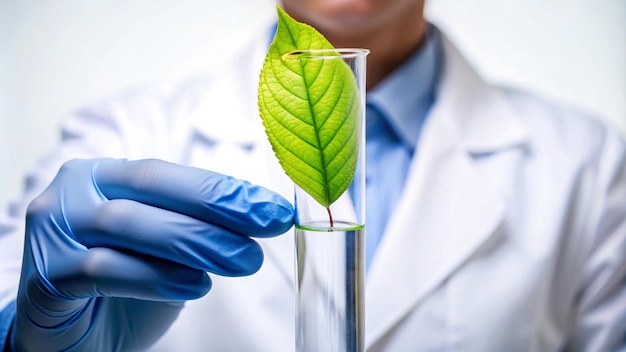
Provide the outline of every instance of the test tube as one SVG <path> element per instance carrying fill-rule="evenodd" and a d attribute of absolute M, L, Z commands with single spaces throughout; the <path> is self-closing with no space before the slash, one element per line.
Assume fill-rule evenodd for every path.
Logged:
<path fill-rule="evenodd" d="M 334 352 L 357 352 L 364 351 L 364 334 L 365 224 L 365 140 L 364 136 L 365 98 L 365 71 L 366 57 L 369 51 L 364 49 L 336 49 L 327 51 L 300 51 L 294 54 L 301 60 L 342 60 L 350 69 L 356 82 L 357 90 L 351 103 L 357 105 L 356 121 L 353 128 L 356 135 L 357 157 L 353 180 L 343 194 L 327 208 L 321 205 L 301 188 L 295 185 L 296 227 L 295 231 L 296 287 L 296 351 L 301 352 L 319 351 Z"/>

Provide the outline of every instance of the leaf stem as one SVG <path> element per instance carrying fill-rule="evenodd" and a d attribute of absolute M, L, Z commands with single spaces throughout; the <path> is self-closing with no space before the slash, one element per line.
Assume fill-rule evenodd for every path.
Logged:
<path fill-rule="evenodd" d="M 330 208 L 330 206 L 327 206 L 326 208 L 329 218 L 330 226 L 330 230 L 332 231 L 334 227 L 334 223 Z"/>

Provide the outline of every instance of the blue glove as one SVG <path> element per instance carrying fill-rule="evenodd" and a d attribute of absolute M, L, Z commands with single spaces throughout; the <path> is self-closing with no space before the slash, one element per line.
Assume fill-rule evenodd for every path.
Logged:
<path fill-rule="evenodd" d="M 143 349 L 151 345 L 166 331 L 177 316 L 185 301 L 201 297 L 211 289 L 211 280 L 206 272 L 227 276 L 251 275 L 260 268 L 264 257 L 261 248 L 251 237 L 270 237 L 286 232 L 293 224 L 293 208 L 289 202 L 271 191 L 234 178 L 202 170 L 154 160 L 131 161 L 106 159 L 92 160 L 75 160 L 65 164 L 49 187 L 30 204 L 27 215 L 24 259 L 18 296 L 16 317 L 12 332 L 12 347 L 17 350 L 74 351 L 111 351 Z"/>

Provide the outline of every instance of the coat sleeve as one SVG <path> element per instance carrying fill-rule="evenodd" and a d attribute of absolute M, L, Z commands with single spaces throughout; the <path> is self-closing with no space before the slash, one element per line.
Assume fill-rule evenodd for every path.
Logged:
<path fill-rule="evenodd" d="M 591 215 L 594 220 L 591 225 L 594 236 L 588 253 L 578 296 L 576 318 L 571 339 L 566 350 L 591 352 L 612 351 L 626 351 L 626 143 L 618 136 L 609 134 L 606 139 L 603 150 L 597 161 L 597 184 L 594 210 Z"/>

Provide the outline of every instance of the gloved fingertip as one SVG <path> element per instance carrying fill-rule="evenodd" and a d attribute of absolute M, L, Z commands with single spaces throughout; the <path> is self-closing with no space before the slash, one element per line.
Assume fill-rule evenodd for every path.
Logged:
<path fill-rule="evenodd" d="M 255 243 L 254 245 L 243 249 L 235 256 L 231 258 L 230 267 L 226 275 L 234 277 L 251 275 L 260 270 L 264 260 L 264 255 L 260 246 Z"/>
<path fill-rule="evenodd" d="M 161 278 L 160 282 L 154 282 L 155 291 L 159 291 L 160 299 L 158 296 L 152 297 L 140 297 L 144 299 L 162 300 L 181 301 L 194 300 L 202 297 L 208 293 L 212 287 L 212 280 L 206 272 L 199 270 L 186 270 L 163 270 L 165 275 Z"/>
<path fill-rule="evenodd" d="M 204 296 L 211 290 L 212 286 L 212 281 L 208 274 L 204 273 L 200 281 L 194 288 L 195 288 L 195 293 L 190 297 L 184 299 L 186 300 L 197 299 L 202 297 Z"/>
<path fill-rule="evenodd" d="M 207 273 L 203 273 L 202 279 L 192 282 L 187 282 L 165 285 L 161 288 L 160 293 L 161 297 L 140 297 L 144 299 L 151 299 L 156 301 L 165 300 L 175 302 L 179 302 L 198 299 L 206 295 L 212 288 L 212 281 Z"/>
<path fill-rule="evenodd" d="M 248 274 L 246 275 L 251 275 L 259 271 L 262 266 L 264 259 L 264 255 L 262 250 L 258 250 L 254 254 L 250 256 L 249 261 L 249 267 Z"/>
<path fill-rule="evenodd" d="M 246 256 L 245 260 L 241 262 L 240 272 L 240 276 L 246 276 L 254 274 L 259 271 L 262 266 L 264 260 L 264 256 L 262 250 L 252 252 Z"/>
<path fill-rule="evenodd" d="M 286 232 L 294 225 L 294 210 L 292 205 L 287 200 L 277 194 L 270 202 L 257 204 L 257 206 L 253 208 L 251 214 L 257 214 L 256 220 L 259 227 L 257 231 L 253 233 L 250 233 L 251 236 L 264 238 L 277 236 Z"/>

